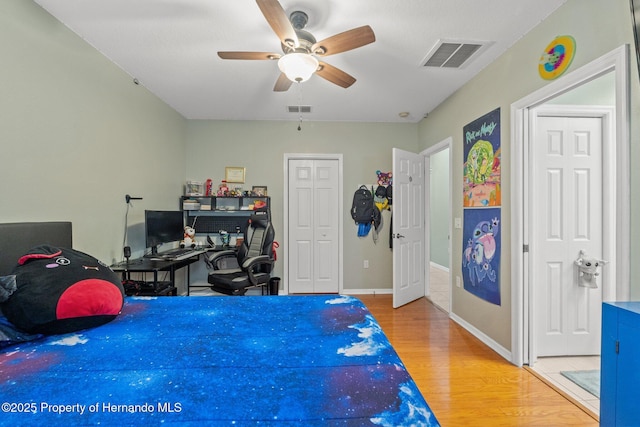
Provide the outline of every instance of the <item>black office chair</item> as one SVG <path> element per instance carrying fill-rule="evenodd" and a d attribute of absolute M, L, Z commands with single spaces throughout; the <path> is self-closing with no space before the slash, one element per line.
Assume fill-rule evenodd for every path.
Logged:
<path fill-rule="evenodd" d="M 244 295 L 249 288 L 262 287 L 268 286 L 274 261 L 273 245 L 275 233 L 267 215 L 254 215 L 250 217 L 245 239 L 237 251 L 229 250 L 207 254 L 204 259 L 209 269 L 208 280 L 212 290 L 229 295 Z M 233 256 L 237 259 L 237 268 L 223 268 Z"/>

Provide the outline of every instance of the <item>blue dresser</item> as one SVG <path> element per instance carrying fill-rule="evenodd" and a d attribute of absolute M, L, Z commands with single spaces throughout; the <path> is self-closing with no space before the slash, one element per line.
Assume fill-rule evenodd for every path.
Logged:
<path fill-rule="evenodd" d="M 602 313 L 603 318 L 602 327 L 601 372 L 600 426 L 640 426 L 640 302 L 615 302 L 613 303 L 604 303 Z"/>

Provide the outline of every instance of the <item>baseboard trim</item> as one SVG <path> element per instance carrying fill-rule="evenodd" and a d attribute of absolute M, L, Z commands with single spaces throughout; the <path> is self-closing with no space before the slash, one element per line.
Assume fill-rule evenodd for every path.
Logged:
<path fill-rule="evenodd" d="M 508 361 L 512 364 L 512 356 L 511 352 L 502 346 L 478 329 L 458 316 L 453 313 L 450 313 L 450 318 L 477 338 L 486 345 Z"/>
<path fill-rule="evenodd" d="M 436 263 L 432 261 L 430 263 L 430 267 L 443 271 L 449 273 L 450 271 L 450 269 L 449 268 Z"/>
<path fill-rule="evenodd" d="M 393 293 L 393 289 L 389 288 L 387 289 L 343 289 L 342 294 L 349 295 L 373 295 L 380 294 L 378 295 L 387 294 L 391 294 Z"/>

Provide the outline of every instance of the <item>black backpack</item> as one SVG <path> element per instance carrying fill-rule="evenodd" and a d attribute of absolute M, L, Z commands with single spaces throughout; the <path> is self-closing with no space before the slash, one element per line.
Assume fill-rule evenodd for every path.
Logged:
<path fill-rule="evenodd" d="M 356 223 L 370 224 L 374 218 L 374 200 L 372 192 L 364 185 L 363 185 L 354 193 L 351 211 L 351 216 Z"/>

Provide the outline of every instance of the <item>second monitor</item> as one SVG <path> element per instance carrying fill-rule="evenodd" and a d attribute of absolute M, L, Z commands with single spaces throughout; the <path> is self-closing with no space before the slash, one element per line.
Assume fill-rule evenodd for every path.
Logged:
<path fill-rule="evenodd" d="M 145 239 L 147 248 L 151 248 L 151 254 L 158 254 L 158 247 L 162 244 L 180 241 L 184 238 L 184 221 L 183 212 L 179 211 L 145 210 Z"/>

